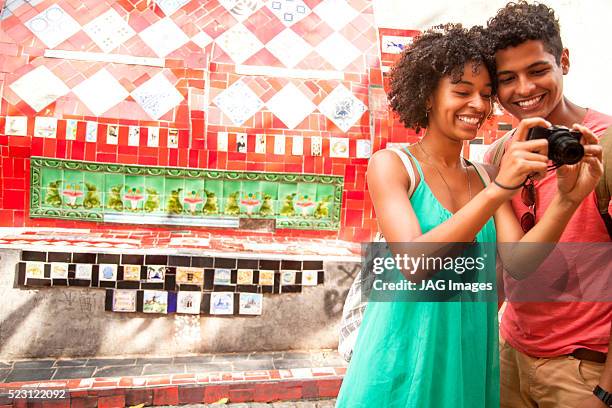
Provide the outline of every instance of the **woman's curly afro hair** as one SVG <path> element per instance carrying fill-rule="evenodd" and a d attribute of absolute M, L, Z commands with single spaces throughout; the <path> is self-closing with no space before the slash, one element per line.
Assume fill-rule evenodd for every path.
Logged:
<path fill-rule="evenodd" d="M 487 26 L 487 32 L 491 39 L 494 52 L 519 45 L 530 40 L 537 40 L 542 41 L 546 51 L 553 55 L 559 65 L 563 48 L 558 20 L 555 16 L 554 10 L 543 4 L 537 3 L 530 4 L 525 1 L 510 2 L 503 8 L 498 11 L 496 15 L 489 20 Z"/>
<path fill-rule="evenodd" d="M 477 73 L 482 63 L 491 72 L 490 50 L 488 40 L 483 28 L 478 26 L 468 30 L 459 24 L 447 24 L 434 27 L 421 34 L 403 53 L 391 72 L 390 91 L 388 95 L 390 106 L 399 116 L 400 121 L 408 128 L 414 128 L 418 131 L 428 126 L 427 109 L 427 101 L 437 87 L 441 78 L 450 75 L 453 81 L 459 81 L 463 74 L 464 66 L 469 62 L 474 62 L 473 69 Z"/>

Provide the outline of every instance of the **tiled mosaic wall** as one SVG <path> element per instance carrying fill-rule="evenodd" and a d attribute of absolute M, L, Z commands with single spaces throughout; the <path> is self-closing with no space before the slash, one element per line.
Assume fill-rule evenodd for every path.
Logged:
<path fill-rule="evenodd" d="M 106 310 L 115 312 L 174 313 L 213 315 L 262 315 L 264 294 L 299 293 L 306 286 L 314 286 L 324 283 L 323 262 L 303 260 L 241 259 L 206 256 L 190 256 L 125 254 L 46 252 L 23 251 L 17 267 L 17 282 L 24 287 L 64 287 L 69 286 L 99 288 L 106 289 Z"/>
<path fill-rule="evenodd" d="M 410 141 L 414 134 L 400 127 L 387 109 L 382 72 L 414 31 L 383 31 L 377 36 L 371 1 L 363 0 L 116 0 L 12 0 L 3 4 L 0 26 L 0 76 L 2 95 L 0 111 L 0 218 L 5 226 L 32 226 L 108 228 L 101 224 L 29 217 L 29 161 L 32 156 L 95 162 L 219 170 L 306 173 L 344 177 L 339 231 L 284 230 L 281 234 L 333 237 L 359 241 L 368 239 L 377 226 L 365 186 L 365 172 L 370 151 L 384 147 L 388 141 Z"/>

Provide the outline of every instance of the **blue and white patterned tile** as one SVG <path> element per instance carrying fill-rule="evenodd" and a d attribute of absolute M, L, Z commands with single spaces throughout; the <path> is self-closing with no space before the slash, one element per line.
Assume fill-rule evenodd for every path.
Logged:
<path fill-rule="evenodd" d="M 25 74 L 10 85 L 10 89 L 37 112 L 42 110 L 51 103 L 71 91 L 62 80 L 61 80 L 46 67 L 42 65 Z"/>
<path fill-rule="evenodd" d="M 316 51 L 338 71 L 342 71 L 358 57 L 362 54 L 355 46 L 339 33 L 335 32 L 329 36 L 316 47 Z"/>
<path fill-rule="evenodd" d="M 215 41 L 232 59 L 237 64 L 242 64 L 247 59 L 261 49 L 263 45 L 256 36 L 243 25 L 241 24 L 237 24 L 219 36 Z"/>
<path fill-rule="evenodd" d="M 25 25 L 35 35 L 49 48 L 53 48 L 60 44 L 81 30 L 81 26 L 74 18 L 58 5 L 54 4 L 26 22 Z"/>
<path fill-rule="evenodd" d="M 152 78 L 137 88 L 131 94 L 134 99 L 151 118 L 157 120 L 170 110 L 174 108 L 180 104 L 184 98 L 181 94 L 170 82 L 164 74 L 160 72 Z"/>
<path fill-rule="evenodd" d="M 235 125 L 240 126 L 262 108 L 264 105 L 257 95 L 242 81 L 238 80 L 225 90 L 215 97 L 213 101 L 222 111 Z"/>
<path fill-rule="evenodd" d="M 266 104 L 267 108 L 287 126 L 287 128 L 292 129 L 299 125 L 304 119 L 316 109 L 316 107 L 309 98 L 308 98 L 293 84 L 289 83 L 273 96 Z"/>
<path fill-rule="evenodd" d="M 263 6 L 265 2 L 262 0 L 219 0 L 219 3 L 231 13 L 234 18 L 241 22 L 249 18 L 249 17 Z"/>
<path fill-rule="evenodd" d="M 173 14 L 186 4 L 190 2 L 190 0 L 155 0 L 155 2 L 160 8 L 166 16 L 170 16 Z"/>
<path fill-rule="evenodd" d="M 319 110 L 344 132 L 347 132 L 361 117 L 367 109 L 364 103 L 354 96 L 344 85 L 340 84 L 318 105 Z"/>
<path fill-rule="evenodd" d="M 384 53 L 396 54 L 400 54 L 407 47 L 413 42 L 414 38 L 412 37 L 393 36 L 389 35 L 383 35 L 381 42 L 381 51 Z"/>
<path fill-rule="evenodd" d="M 310 8 L 301 0 L 271 0 L 266 3 L 266 5 L 279 20 L 287 27 L 292 25 L 298 22 L 311 13 Z"/>
<path fill-rule="evenodd" d="M 371 141 L 368 139 L 358 139 L 356 142 L 356 157 L 359 158 L 370 158 L 371 156 Z"/>
<path fill-rule="evenodd" d="M 140 36 L 145 43 L 160 57 L 165 57 L 188 42 L 189 38 L 170 18 L 165 18 L 160 20 L 139 33 Z"/>
<path fill-rule="evenodd" d="M 89 110 L 97 116 L 101 115 L 125 99 L 129 94 L 127 90 L 105 69 L 103 68 L 86 80 L 82 82 L 72 89 L 74 94 L 87 106 Z"/>
<path fill-rule="evenodd" d="M 88 35 L 104 52 L 108 53 L 136 34 L 136 33 L 129 25 L 115 10 L 111 8 L 107 11 L 84 26 L 83 29 Z"/>
<path fill-rule="evenodd" d="M 305 58 L 314 49 L 304 39 L 288 27 L 266 44 L 266 48 L 288 68 L 292 68 Z"/>
<path fill-rule="evenodd" d="M 354 8 L 350 6 L 346 0 L 324 0 L 316 6 L 313 10 L 323 21 L 336 31 L 340 30 L 360 14 Z"/>

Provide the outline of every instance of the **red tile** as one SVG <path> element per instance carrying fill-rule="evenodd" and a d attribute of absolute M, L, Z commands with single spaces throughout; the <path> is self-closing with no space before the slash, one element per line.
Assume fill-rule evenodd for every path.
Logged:
<path fill-rule="evenodd" d="M 153 405 L 179 405 L 179 396 L 178 387 L 174 386 L 174 387 L 153 388 Z"/>
<path fill-rule="evenodd" d="M 98 400 L 98 408 L 114 408 L 121 407 L 125 406 L 125 396 L 123 395 L 115 395 L 117 396 L 100 397 Z"/>

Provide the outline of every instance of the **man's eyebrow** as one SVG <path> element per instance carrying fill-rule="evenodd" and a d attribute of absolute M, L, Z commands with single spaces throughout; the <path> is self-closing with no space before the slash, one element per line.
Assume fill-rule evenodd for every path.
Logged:
<path fill-rule="evenodd" d="M 546 65 L 550 66 L 551 64 L 550 62 L 545 60 L 540 60 L 542 61 L 537 61 L 531 64 L 527 67 L 527 69 L 531 69 L 537 66 L 542 65 Z M 506 70 L 504 71 L 498 71 L 497 74 L 498 76 L 508 74 L 512 74 L 515 72 L 510 70 Z"/>

